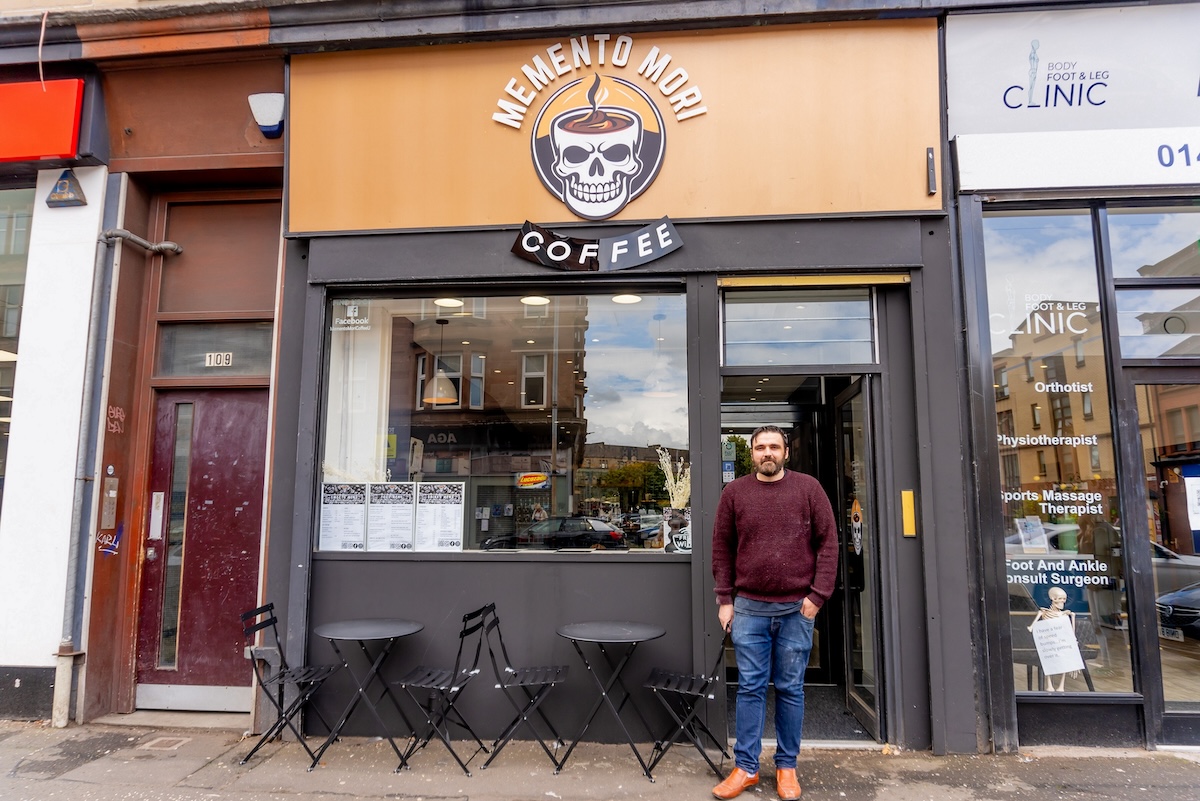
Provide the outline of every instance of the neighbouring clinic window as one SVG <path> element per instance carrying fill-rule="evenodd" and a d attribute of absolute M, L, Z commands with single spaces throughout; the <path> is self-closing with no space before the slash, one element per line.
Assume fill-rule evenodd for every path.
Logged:
<path fill-rule="evenodd" d="M 984 232 L 992 372 L 1021 371 L 1029 380 L 1009 383 L 1006 393 L 995 392 L 1003 530 L 1007 570 L 1015 684 L 1017 692 L 1129 692 L 1133 688 L 1121 544 L 1121 532 L 1104 343 L 1101 334 L 1098 277 L 1090 214 L 1083 211 L 984 214 Z"/>
<path fill-rule="evenodd" d="M 690 472 L 684 295 L 653 293 L 636 296 L 585 295 L 334 299 L 331 303 L 328 370 L 317 548 L 324 551 L 407 552 L 454 552 L 462 550 L 625 551 L 690 552 Z"/>
<path fill-rule="evenodd" d="M 12 190 L 0 190 L 0 501 L 2 501 L 4 481 L 7 471 L 7 449 L 11 424 L 14 385 L 19 353 L 18 345 L 34 198 L 34 189 L 16 189 Z"/>
<path fill-rule="evenodd" d="M 1181 207 L 1169 209 L 1110 209 L 1108 217 L 1114 276 L 1120 282 L 1116 292 L 1118 326 L 1122 356 L 1126 359 L 1175 359 L 1200 357 L 1200 208 Z"/>
<path fill-rule="evenodd" d="M 1154 592 L 1159 622 L 1159 637 L 1164 701 L 1168 711 L 1200 712 L 1200 418 L 1200 384 L 1137 385 L 1136 393 L 1147 489 L 1146 513 L 1151 540 Z"/>

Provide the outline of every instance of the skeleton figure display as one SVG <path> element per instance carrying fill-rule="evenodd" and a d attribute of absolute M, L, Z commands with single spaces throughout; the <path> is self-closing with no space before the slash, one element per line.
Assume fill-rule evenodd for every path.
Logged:
<path fill-rule="evenodd" d="M 1032 632 L 1033 624 L 1043 619 L 1056 619 L 1064 616 L 1069 618 L 1073 632 L 1075 628 L 1075 612 L 1065 608 L 1067 600 L 1067 593 L 1060 587 L 1054 586 L 1049 588 L 1048 595 L 1051 604 L 1049 608 L 1041 607 L 1028 629 Z M 1058 674 L 1059 682 L 1055 687 L 1054 676 L 1047 676 L 1047 684 L 1050 691 L 1064 692 L 1067 673 Z"/>

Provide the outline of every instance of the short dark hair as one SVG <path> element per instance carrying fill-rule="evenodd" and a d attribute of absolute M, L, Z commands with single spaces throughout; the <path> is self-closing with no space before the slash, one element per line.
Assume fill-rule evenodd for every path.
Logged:
<path fill-rule="evenodd" d="M 786 450 L 788 447 L 788 438 L 784 431 L 779 426 L 768 424 L 756 428 L 752 433 L 750 439 L 750 444 L 753 449 L 755 441 L 760 435 L 765 434 L 775 433 L 780 435 L 783 444 Z"/>

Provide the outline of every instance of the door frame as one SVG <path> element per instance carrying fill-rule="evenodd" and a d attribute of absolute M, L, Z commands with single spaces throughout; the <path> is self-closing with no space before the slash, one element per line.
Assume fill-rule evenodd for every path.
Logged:
<path fill-rule="evenodd" d="M 874 289 L 875 329 L 877 356 L 874 364 L 837 364 L 781 367 L 772 365 L 727 367 L 716 357 L 712 366 L 713 398 L 703 431 L 714 443 L 721 437 L 720 385 L 722 377 L 790 375 L 830 376 L 873 375 L 872 423 L 877 434 L 874 446 L 879 592 L 879 655 L 883 664 L 878 679 L 881 717 L 878 741 L 900 743 L 923 741 L 928 737 L 927 720 L 916 727 L 904 706 L 929 710 L 931 697 L 928 674 L 902 670 L 901 665 L 928 664 L 926 613 L 928 583 L 920 527 L 922 505 L 918 440 L 915 334 L 914 314 L 921 301 L 910 273 L 864 274 L 853 275 L 729 276 L 712 281 L 711 308 L 721 322 L 713 334 L 714 353 L 723 354 L 723 290 L 730 288 L 867 287 Z M 906 530 L 901 491 L 913 492 L 908 518 L 912 534 Z"/>
<path fill-rule="evenodd" d="M 874 590 L 866 600 L 871 604 L 876 632 L 872 669 L 876 682 L 874 703 L 869 705 L 855 690 L 853 659 L 852 606 L 849 602 L 848 564 L 844 556 L 839 562 L 839 573 L 843 576 L 842 614 L 843 676 L 847 708 L 878 742 L 886 729 L 885 702 L 888 694 L 883 671 L 885 662 L 881 632 L 883 606 L 881 602 L 880 581 L 882 575 L 879 542 L 882 528 L 879 524 L 880 499 L 879 495 L 880 467 L 875 442 L 880 422 L 876 414 L 877 380 L 869 373 L 856 378 L 832 400 L 836 461 L 841 465 L 844 448 L 839 411 L 853 397 L 862 397 L 866 403 L 864 444 L 870 454 L 870 465 L 868 490 L 872 513 L 872 548 L 863 567 L 874 578 Z M 838 484 L 838 496 L 835 502 L 835 511 L 840 523 L 846 520 L 841 504 L 846 496 L 843 473 L 839 470 L 834 474 Z M 847 530 L 844 536 L 848 542 L 851 535 Z"/>
<path fill-rule="evenodd" d="M 278 334 L 275 309 L 253 312 L 215 310 L 203 313 L 174 314 L 159 312 L 164 271 L 184 268 L 180 263 L 172 263 L 163 253 L 145 253 L 144 264 L 124 268 L 118 286 L 137 286 L 141 301 L 135 377 L 134 408 L 130 410 L 131 428 L 128 530 L 126 538 L 131 545 L 124 550 L 125 572 L 130 578 L 122 600 L 123 615 L 117 624 L 121 641 L 121 667 L 114 679 L 116 702 L 114 711 L 129 713 L 137 709 L 137 648 L 143 578 L 141 566 L 149 519 L 154 410 L 159 390 L 176 389 L 188 390 L 250 388 L 268 390 L 267 458 L 259 574 L 260 594 L 265 569 L 273 447 L 274 394 L 272 377 L 212 377 L 155 378 L 159 323 L 168 322 L 272 321 Z M 278 188 L 163 192 L 150 197 L 145 208 L 148 238 L 154 241 L 168 240 L 171 206 L 192 203 L 236 204 L 246 202 L 279 201 L 282 215 L 283 192 Z M 134 264 L 139 252 L 125 248 L 120 260 Z M 277 292 L 281 275 L 278 265 L 273 276 Z M 280 239 L 281 255 L 285 243 Z"/>

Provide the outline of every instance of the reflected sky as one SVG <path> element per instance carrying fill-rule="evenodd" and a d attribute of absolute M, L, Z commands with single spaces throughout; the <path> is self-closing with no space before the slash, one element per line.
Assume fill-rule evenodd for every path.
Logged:
<path fill-rule="evenodd" d="M 1098 300 L 1096 273 L 1090 218 L 1084 210 L 1064 213 L 1012 216 L 986 216 L 984 220 L 984 239 L 988 278 L 988 295 L 992 353 L 1008 350 L 1011 345 L 1010 338 L 1040 304 L 1078 302 L 1096 304 Z"/>
<path fill-rule="evenodd" d="M 639 303 L 622 305 L 605 298 L 589 297 L 585 364 L 587 375 L 584 413 L 588 423 L 587 442 L 637 446 L 658 444 L 675 448 L 688 448 L 686 325 L 685 301 L 682 295 L 661 296 L 647 295 Z"/>
<path fill-rule="evenodd" d="M 1165 277 L 1175 275 L 1200 276 L 1200 209 L 1183 209 L 1165 213 L 1150 211 L 1126 212 L 1110 211 L 1108 222 L 1112 251 L 1114 277 L 1119 278 L 1148 277 Z"/>

